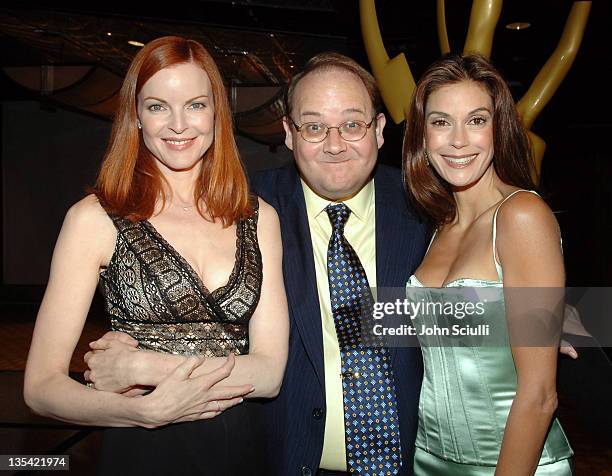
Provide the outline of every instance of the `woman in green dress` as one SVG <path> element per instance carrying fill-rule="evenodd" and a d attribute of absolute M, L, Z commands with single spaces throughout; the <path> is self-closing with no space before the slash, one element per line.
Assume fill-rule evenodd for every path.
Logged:
<path fill-rule="evenodd" d="M 524 335 L 514 335 L 524 324 L 543 323 L 555 337 L 562 321 L 554 317 L 563 302 L 542 299 L 549 314 L 536 316 L 535 321 L 518 321 L 530 299 L 525 295 L 537 288 L 533 295 L 542 296 L 541 289 L 557 290 L 550 295 L 562 294 L 565 279 L 559 229 L 551 210 L 535 191 L 530 175 L 528 139 L 505 81 L 488 61 L 477 55 L 453 55 L 436 62 L 425 73 L 417 86 L 408 119 L 404 141 L 404 172 L 411 199 L 432 224 L 435 232 L 424 260 L 408 283 L 408 292 L 423 290 L 430 300 L 447 299 L 450 292 L 497 290 L 499 298 L 488 301 L 481 320 L 502 333 L 503 345 L 478 345 L 480 337 L 463 337 L 461 347 L 439 340 L 422 346 L 425 372 L 421 395 L 414 470 L 416 475 L 571 475 L 571 448 L 554 414 L 557 406 L 555 373 L 558 349 L 554 337 L 546 343 L 539 341 L 524 342 Z M 432 323 L 416 318 L 415 329 Z M 419 337 L 423 344 L 433 341 Z M 522 311 L 510 312 L 522 305 Z M 518 298 L 510 299 L 513 290 Z"/>

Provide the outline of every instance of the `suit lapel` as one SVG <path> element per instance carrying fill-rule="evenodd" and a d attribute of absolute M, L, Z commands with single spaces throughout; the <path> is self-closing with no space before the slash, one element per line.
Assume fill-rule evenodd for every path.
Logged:
<path fill-rule="evenodd" d="M 406 206 L 406 199 L 401 182 L 390 177 L 391 170 L 379 169 L 375 177 L 376 246 L 376 260 L 377 286 L 381 292 L 385 288 L 403 288 L 417 263 L 414 263 L 415 246 L 417 237 L 418 223 L 408 212 Z M 393 360 L 397 350 L 396 346 L 388 350 Z M 384 293 L 378 295 L 384 299 Z"/>
<path fill-rule="evenodd" d="M 286 286 L 286 291 L 293 321 L 315 370 L 322 388 L 324 388 L 324 367 L 322 326 L 311 237 L 308 222 L 304 197 L 299 176 L 294 168 L 289 168 L 288 180 L 284 182 L 279 198 L 284 254 L 284 270 Z"/>

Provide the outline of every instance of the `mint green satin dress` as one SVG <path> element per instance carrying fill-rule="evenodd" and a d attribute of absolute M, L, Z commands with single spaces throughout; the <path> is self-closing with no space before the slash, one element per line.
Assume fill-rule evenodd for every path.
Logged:
<path fill-rule="evenodd" d="M 504 340 L 506 345 L 483 345 L 482 336 L 462 336 L 462 346 L 435 346 L 436 337 L 419 338 L 423 345 L 424 373 L 419 406 L 419 423 L 417 435 L 414 468 L 415 475 L 440 476 L 486 476 L 494 474 L 502 442 L 506 421 L 516 392 L 517 376 L 507 335 L 503 294 L 502 270 L 493 251 L 499 281 L 490 281 L 466 278 L 453 281 L 447 284 L 444 288 L 472 288 L 475 293 L 491 291 L 487 296 L 489 300 L 484 318 L 493 329 L 504 329 L 496 334 L 495 338 Z M 573 474 L 570 459 L 573 453 L 558 420 L 553 419 L 536 472 L 538 476 L 569 476 Z M 425 292 L 429 299 L 434 300 L 442 294 L 434 289 L 424 289 L 414 274 L 407 283 L 407 295 L 410 300 L 411 290 Z M 497 209 L 493 221 L 493 247 L 495 251 L 496 220 Z M 428 317 L 418 316 L 414 323 L 417 328 L 422 324 L 433 324 L 418 320 Z M 493 294 L 498 299 L 490 299 Z"/>

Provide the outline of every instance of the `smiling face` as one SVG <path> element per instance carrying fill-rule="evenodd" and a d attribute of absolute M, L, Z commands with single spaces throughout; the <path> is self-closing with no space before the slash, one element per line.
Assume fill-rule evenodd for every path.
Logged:
<path fill-rule="evenodd" d="M 376 163 L 378 150 L 384 142 L 382 133 L 385 123 L 384 114 L 379 114 L 362 139 L 354 142 L 347 141 L 341 138 L 337 129 L 330 129 L 327 138 L 321 142 L 313 143 L 304 140 L 291 122 L 285 119 L 286 145 L 293 153 L 301 176 L 316 193 L 328 199 L 338 201 L 351 197 L 359 191 L 368 181 Z M 331 69 L 320 71 L 315 71 L 304 76 L 296 86 L 293 94 L 291 118 L 298 126 L 308 122 L 317 122 L 332 126 L 337 126 L 347 121 L 361 121 L 367 124 L 374 118 L 375 114 L 370 97 L 364 85 L 358 77 L 343 69 Z"/>
<path fill-rule="evenodd" d="M 143 86 L 137 97 L 137 106 L 138 116 L 141 123 L 144 143 L 157 160 L 158 166 L 162 172 L 192 170 L 201 166 L 201 159 L 211 145 L 214 137 L 214 104 L 210 80 L 205 71 L 194 63 L 183 63 L 159 70 Z"/>
<path fill-rule="evenodd" d="M 492 161 L 494 152 L 493 133 L 493 106 L 492 99 L 484 88 L 477 83 L 470 81 L 463 81 L 441 87 L 430 94 L 426 106 L 425 114 L 426 124 L 426 146 L 431 164 L 442 178 L 455 188 L 468 187 L 478 182 L 483 176 L 493 174 Z"/>

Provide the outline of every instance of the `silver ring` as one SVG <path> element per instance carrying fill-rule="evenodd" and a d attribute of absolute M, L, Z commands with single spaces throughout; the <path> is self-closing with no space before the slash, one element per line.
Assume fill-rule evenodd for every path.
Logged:
<path fill-rule="evenodd" d="M 94 383 L 92 382 L 87 382 L 86 386 L 89 388 L 93 388 L 92 389 L 94 388 Z"/>

